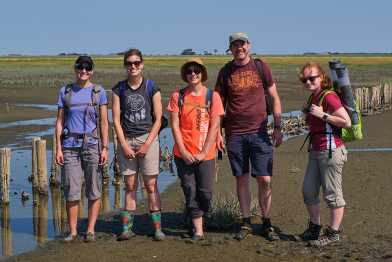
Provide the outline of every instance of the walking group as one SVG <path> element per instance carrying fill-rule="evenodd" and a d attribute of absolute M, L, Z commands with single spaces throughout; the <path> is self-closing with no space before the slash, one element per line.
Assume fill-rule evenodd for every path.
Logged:
<path fill-rule="evenodd" d="M 203 225 L 211 207 L 217 150 L 226 151 L 235 181 L 241 216 L 241 225 L 234 238 L 240 241 L 252 234 L 250 176 L 254 177 L 257 183 L 258 199 L 262 217 L 262 235 L 270 241 L 279 240 L 279 235 L 274 228 L 271 219 L 273 160 L 273 148 L 282 144 L 281 103 L 274 77 L 268 64 L 250 55 L 251 43 L 246 33 L 232 33 L 229 38 L 229 46 L 233 59 L 220 69 L 214 90 L 204 85 L 208 77 L 207 69 L 200 58 L 192 58 L 182 65 L 180 72 L 186 87 L 173 91 L 166 108 L 170 116 L 170 124 L 175 142 L 173 153 L 185 200 L 186 214 L 192 225 L 191 233 L 193 242 L 205 239 Z M 88 202 L 88 220 L 85 242 L 95 241 L 95 225 L 100 208 L 101 188 L 101 170 L 108 160 L 108 100 L 104 88 L 92 82 L 94 63 L 90 56 L 79 56 L 74 65 L 75 81 L 61 88 L 59 94 L 56 127 L 57 146 L 56 161 L 62 168 L 62 177 L 70 232 L 63 240 L 68 242 L 77 239 L 77 219 L 83 181 Z M 146 189 L 150 214 L 155 240 L 165 240 L 165 235 L 161 228 L 161 201 L 157 184 L 159 169 L 160 148 L 158 135 L 162 124 L 163 109 L 160 89 L 156 82 L 143 76 L 144 62 L 142 52 L 137 49 L 130 49 L 124 55 L 123 64 L 127 77 L 112 88 L 112 118 L 119 146 L 117 152 L 125 189 L 124 207 L 120 214 L 121 231 L 117 240 L 126 240 L 134 236 L 134 219 L 137 206 L 136 193 L 140 174 Z M 308 163 L 303 182 L 303 197 L 309 216 L 308 226 L 299 238 L 316 246 L 323 246 L 339 240 L 340 226 L 343 218 L 345 203 L 342 191 L 342 168 L 347 159 L 347 152 L 340 134 L 340 129 L 350 127 L 351 120 L 336 92 L 324 92 L 332 86 L 331 80 L 318 63 L 307 63 L 302 68 L 298 76 L 304 87 L 311 95 L 303 109 L 309 129 L 310 138 Z M 319 188 L 330 211 L 329 225 L 321 232 Z M 273 130 L 271 138 L 267 133 L 268 114 L 272 114 Z"/>

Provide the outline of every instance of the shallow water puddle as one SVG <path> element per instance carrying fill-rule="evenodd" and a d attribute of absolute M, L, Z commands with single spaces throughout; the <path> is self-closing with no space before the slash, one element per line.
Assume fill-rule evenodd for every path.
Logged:
<path fill-rule="evenodd" d="M 28 182 L 28 178 L 31 174 L 31 150 L 21 149 L 16 148 L 12 150 L 11 165 L 10 202 L 8 206 L 0 208 L 1 236 L 1 242 L 0 249 L 2 257 L 19 254 L 33 249 L 38 245 L 44 244 L 48 240 L 52 239 L 68 230 L 66 221 L 65 202 L 63 195 L 59 187 L 53 187 L 49 189 L 48 196 L 44 196 L 33 193 L 31 183 Z M 110 182 L 103 186 L 101 214 L 119 208 L 123 205 L 123 198 L 124 191 L 122 186 L 113 186 L 111 182 L 113 178 L 113 173 L 110 169 Z M 166 188 L 176 180 L 176 175 L 171 173 L 169 162 L 161 162 L 161 174 L 158 179 L 158 187 L 160 192 L 164 191 Z M 160 137 L 163 152 L 171 151 L 173 145 L 173 141 L 170 129 L 166 129 L 161 132 Z M 78 216 L 84 218 L 87 216 L 87 200 L 82 198 L 81 208 Z M 47 167 L 50 169 L 51 165 L 51 156 L 52 152 L 48 149 L 47 154 Z M 30 198 L 26 201 L 21 201 L 22 192 L 27 192 Z M 111 143 L 110 148 L 110 156 L 113 157 L 113 146 Z M 138 196 L 140 201 L 143 195 L 139 189 Z M 48 176 L 50 176 L 50 170 L 48 171 Z M 171 169 L 176 169 L 172 165 Z"/>

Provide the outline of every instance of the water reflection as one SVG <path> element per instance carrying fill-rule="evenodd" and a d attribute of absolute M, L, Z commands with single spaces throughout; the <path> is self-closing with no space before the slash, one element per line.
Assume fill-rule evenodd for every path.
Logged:
<path fill-rule="evenodd" d="M 110 211 L 110 207 L 109 190 L 109 186 L 106 182 L 104 185 L 103 183 L 102 190 L 101 203 L 101 207 L 100 211 L 101 215 L 108 213 Z"/>
<path fill-rule="evenodd" d="M 10 202 L 8 207 L 0 208 L 1 216 L 2 234 L 1 243 L 3 256 L 19 254 L 35 248 L 37 244 L 42 244 L 64 233 L 69 231 L 67 220 L 66 206 L 63 192 L 60 186 L 51 186 L 49 196 L 42 196 L 33 190 L 27 178 L 31 175 L 32 154 L 30 150 L 16 148 L 12 150 L 11 163 Z M 122 208 L 124 195 L 123 185 L 113 186 L 114 175 L 112 170 L 110 170 L 109 177 L 109 181 L 103 186 L 101 215 L 114 209 L 118 209 Z M 164 191 L 166 187 L 176 180 L 176 176 L 171 176 L 169 163 L 161 162 L 161 174 L 158 179 L 158 188 L 160 192 Z M 165 129 L 160 135 L 160 141 L 164 152 L 169 152 L 173 145 L 170 129 Z M 79 218 L 84 219 L 87 215 L 87 202 L 83 188 L 81 205 L 79 211 Z M 24 191 L 30 194 L 30 199 L 26 201 L 22 202 L 20 198 L 20 193 Z M 51 167 L 52 158 L 51 156 L 52 150 L 47 150 L 47 167 Z M 110 156 L 113 157 L 113 145 L 110 143 Z M 142 195 L 139 186 L 138 196 Z"/>
<path fill-rule="evenodd" d="M 39 192 L 35 190 L 34 189 L 33 196 L 33 232 L 35 239 L 36 240 L 38 244 L 44 244 L 48 239 L 48 196 L 43 194 L 39 194 Z"/>
<path fill-rule="evenodd" d="M 12 246 L 12 233 L 10 221 L 10 209 L 9 205 L 4 205 L 1 210 L 1 231 L 2 251 L 2 255 L 5 256 L 9 256 L 13 255 Z"/>
<path fill-rule="evenodd" d="M 44 244 L 48 239 L 48 196 L 43 194 L 38 194 L 39 199 L 38 202 L 38 224 L 37 229 L 38 227 L 37 238 L 37 243 L 40 244 Z"/>

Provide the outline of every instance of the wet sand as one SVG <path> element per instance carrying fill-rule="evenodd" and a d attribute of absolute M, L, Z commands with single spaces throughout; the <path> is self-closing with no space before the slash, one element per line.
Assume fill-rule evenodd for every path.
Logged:
<path fill-rule="evenodd" d="M 392 257 L 392 225 L 390 221 L 392 217 L 392 192 L 390 188 L 392 180 L 392 152 L 349 152 L 349 160 L 344 169 L 343 185 L 347 208 L 342 227 L 342 239 L 339 243 L 320 249 L 306 247 L 305 243 L 289 241 L 289 236 L 303 231 L 307 223 L 307 217 L 301 194 L 301 187 L 307 159 L 307 152 L 298 152 L 304 138 L 298 137 L 283 144 L 275 153 L 274 167 L 272 223 L 282 231 L 282 241 L 270 242 L 258 235 L 260 228 L 260 218 L 255 218 L 255 234 L 241 242 L 232 239 L 234 229 L 223 232 L 206 231 L 208 240 L 200 244 L 187 244 L 185 239 L 181 236 L 185 231 L 182 226 L 182 194 L 178 181 L 162 194 L 163 226 L 168 236 L 164 242 L 154 242 L 149 234 L 151 231 L 146 206 L 141 206 L 135 223 L 138 235 L 129 241 L 121 242 L 116 241 L 115 235 L 120 229 L 116 219 L 116 212 L 100 218 L 97 225 L 98 242 L 94 243 L 84 243 L 80 241 L 70 244 L 64 244 L 59 241 L 51 241 L 39 249 L 11 258 L 10 261 L 176 261 L 258 261 L 268 260 L 273 261 L 390 261 Z M 346 144 L 348 148 L 392 147 L 390 136 L 392 111 L 364 118 L 364 140 Z M 219 162 L 219 172 L 218 181 L 215 185 L 215 194 L 229 195 L 235 192 L 234 181 L 226 158 Z M 323 203 L 322 208 L 322 222 L 325 226 L 328 222 L 328 211 Z M 85 229 L 86 220 L 81 222 L 81 230 Z M 256 185 L 252 179 L 253 193 Z"/>

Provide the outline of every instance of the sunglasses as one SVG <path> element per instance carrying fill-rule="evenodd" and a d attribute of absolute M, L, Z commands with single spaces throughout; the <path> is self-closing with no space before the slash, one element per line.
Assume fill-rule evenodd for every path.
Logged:
<path fill-rule="evenodd" d="M 321 75 L 316 75 L 314 76 L 310 76 L 305 78 L 301 78 L 301 82 L 305 84 L 306 82 L 307 84 L 308 79 L 311 83 L 315 83 L 313 82 Z"/>
<path fill-rule="evenodd" d="M 142 61 L 136 61 L 132 62 L 130 61 L 126 61 L 124 64 L 125 67 L 132 67 L 134 65 L 135 67 L 139 67 L 142 63 Z"/>
<path fill-rule="evenodd" d="M 196 75 L 200 74 L 202 72 L 201 68 L 196 67 L 192 68 L 194 67 L 189 67 L 191 68 L 187 68 L 185 71 L 185 74 L 190 75 L 193 73 Z"/>
<path fill-rule="evenodd" d="M 76 64 L 75 67 L 76 70 L 83 71 L 83 69 L 84 69 L 89 72 L 90 71 L 94 70 L 93 69 L 93 65 L 89 63 L 82 63 L 80 64 Z"/>

